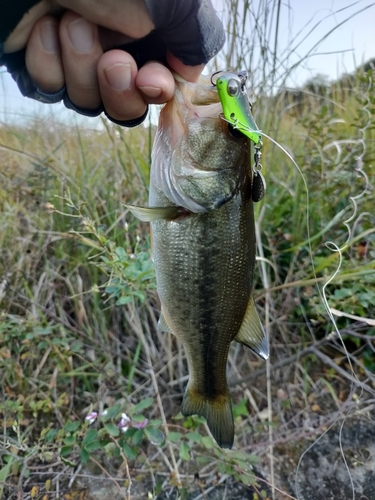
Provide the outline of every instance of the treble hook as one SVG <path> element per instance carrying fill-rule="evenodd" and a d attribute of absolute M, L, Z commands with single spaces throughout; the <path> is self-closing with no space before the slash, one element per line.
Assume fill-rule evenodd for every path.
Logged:
<path fill-rule="evenodd" d="M 245 89 L 246 83 L 248 77 L 248 73 L 246 69 L 237 73 L 235 73 L 239 78 L 241 82 L 241 87 L 242 91 Z M 222 73 L 228 73 L 231 71 L 227 70 L 218 70 L 212 74 L 210 80 L 212 85 L 216 87 L 216 83 L 217 78 L 216 78 L 214 83 L 214 77 L 219 74 Z"/>
<path fill-rule="evenodd" d="M 217 78 L 214 83 L 213 78 L 217 75 L 221 73 L 224 73 L 228 71 L 226 70 L 219 70 L 215 72 L 211 75 L 211 76 L 210 80 L 212 85 L 215 86 L 216 86 L 216 82 Z"/>

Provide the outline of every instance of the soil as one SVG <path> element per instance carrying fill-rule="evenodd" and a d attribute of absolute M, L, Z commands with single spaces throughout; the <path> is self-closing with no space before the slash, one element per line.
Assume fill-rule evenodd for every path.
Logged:
<path fill-rule="evenodd" d="M 253 500 L 257 497 L 253 495 L 258 492 L 258 498 L 260 499 L 259 490 L 235 481 L 231 476 L 221 483 L 220 478 L 218 478 L 209 485 L 204 486 L 199 484 L 192 475 L 191 481 L 185 484 L 184 490 L 179 492 L 177 488 L 172 486 L 164 488 L 164 491 L 156 497 L 151 495 L 153 488 L 152 484 L 149 480 L 141 481 L 134 481 L 131 487 L 130 496 L 131 500 L 144 500 L 151 498 L 154 500 L 196 500 L 200 499 L 209 500 Z M 126 488 L 119 488 L 114 482 L 102 476 L 85 479 L 78 479 L 74 489 L 77 491 L 86 491 L 85 500 L 124 500 L 126 498 Z M 267 494 L 267 498 L 270 499 L 271 492 L 266 487 L 262 486 L 262 488 Z M 257 477 L 263 477 L 257 473 Z"/>
<path fill-rule="evenodd" d="M 285 458 L 279 461 L 280 467 L 278 474 L 282 487 L 299 500 L 375 500 L 375 424 L 368 420 L 354 418 L 346 421 L 342 429 L 338 423 L 319 439 L 312 442 L 296 442 L 283 449 L 278 448 L 278 456 Z M 342 452 L 344 452 L 346 464 L 343 459 Z M 340 448 L 340 432 L 342 450 Z M 300 467 L 297 466 L 300 459 Z"/>

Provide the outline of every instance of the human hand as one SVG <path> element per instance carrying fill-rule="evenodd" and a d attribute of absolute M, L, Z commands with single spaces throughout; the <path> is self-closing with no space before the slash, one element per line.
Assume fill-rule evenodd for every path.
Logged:
<path fill-rule="evenodd" d="M 28 75 L 43 94 L 43 100 L 48 101 L 48 94 L 58 94 L 65 84 L 65 104 L 80 112 L 94 116 L 105 108 L 106 114 L 116 121 L 133 120 L 137 123 L 149 104 L 166 102 L 172 97 L 174 90 L 174 79 L 170 70 L 163 64 L 148 59 L 147 54 L 152 58 L 162 59 L 174 71 L 187 80 L 195 81 L 201 73 L 204 63 L 221 48 L 223 37 L 221 25 L 209 4 L 205 3 L 205 22 L 211 21 L 216 38 L 214 42 L 206 35 L 190 38 L 200 31 L 199 14 L 193 15 L 189 3 L 198 6 L 198 0 L 185 1 L 175 0 L 158 1 L 156 6 L 154 0 L 65 0 L 51 1 L 43 0 L 33 7 L 23 18 L 4 43 L 4 52 L 13 52 L 26 46 L 25 61 Z M 143 45 L 139 47 L 138 42 L 123 46 L 135 40 L 143 39 Z M 159 54 L 155 49 L 155 43 L 159 45 Z M 120 46 L 126 50 L 112 49 Z M 55 17 L 61 12 L 61 18 Z"/>

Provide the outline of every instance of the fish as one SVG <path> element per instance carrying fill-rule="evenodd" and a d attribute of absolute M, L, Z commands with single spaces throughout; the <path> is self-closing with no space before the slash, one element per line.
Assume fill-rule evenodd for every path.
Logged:
<path fill-rule="evenodd" d="M 250 165 L 250 140 L 223 118 L 222 107 L 216 86 L 208 77 L 202 77 L 196 84 L 177 80 L 174 97 L 165 105 L 160 114 L 158 128 L 153 146 L 148 207 L 126 206 L 139 220 L 151 222 L 152 252 L 161 307 L 158 330 L 176 335 L 182 342 L 188 362 L 189 378 L 181 409 L 183 416 L 197 415 L 205 417 L 210 432 L 221 448 L 232 448 L 234 440 L 234 423 L 226 374 L 227 359 L 231 342 L 238 341 L 266 360 L 269 354 L 268 343 L 253 300 L 253 287 L 256 253 L 254 216 L 252 194 L 252 171 Z M 243 89 L 243 78 L 233 73 L 223 79 L 240 81 Z"/>

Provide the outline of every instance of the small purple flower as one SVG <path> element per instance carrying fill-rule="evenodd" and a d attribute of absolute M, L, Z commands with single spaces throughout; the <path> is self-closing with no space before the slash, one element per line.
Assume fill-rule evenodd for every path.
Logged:
<path fill-rule="evenodd" d="M 98 413 L 96 412 L 92 412 L 84 418 L 86 419 L 84 420 L 88 421 L 89 425 L 91 425 L 96 419 L 98 415 Z"/>
<path fill-rule="evenodd" d="M 128 430 L 131 420 L 124 412 L 123 414 L 122 412 L 121 419 L 117 424 L 121 431 L 122 432 L 124 433 Z"/>
<path fill-rule="evenodd" d="M 143 429 L 148 424 L 148 420 L 147 417 L 144 421 L 140 422 L 134 424 L 133 426 L 138 429 Z"/>

